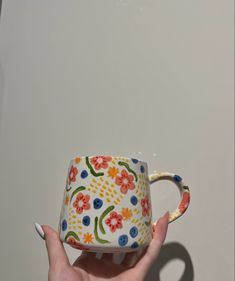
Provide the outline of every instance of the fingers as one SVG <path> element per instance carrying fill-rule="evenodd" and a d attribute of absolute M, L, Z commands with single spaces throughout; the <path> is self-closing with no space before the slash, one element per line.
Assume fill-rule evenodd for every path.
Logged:
<path fill-rule="evenodd" d="M 167 232 L 169 220 L 169 213 L 166 213 L 163 217 L 159 219 L 157 223 L 154 227 L 153 239 L 148 247 L 146 252 L 145 254 L 139 261 L 134 268 L 134 269 L 138 274 L 144 278 L 146 275 L 151 266 L 159 254 L 161 247 L 165 240 Z"/>
<path fill-rule="evenodd" d="M 49 262 L 50 268 L 54 268 L 61 267 L 67 265 L 69 265 L 69 261 L 66 253 L 62 243 L 57 232 L 49 226 L 45 225 L 43 225 L 42 228 L 44 232 L 45 236 L 45 240 L 47 249 Z"/>
<path fill-rule="evenodd" d="M 143 248 L 139 250 L 134 252 L 129 253 L 128 252 L 125 256 L 121 264 L 125 267 L 131 267 L 135 265 L 142 256 L 146 249 Z"/>

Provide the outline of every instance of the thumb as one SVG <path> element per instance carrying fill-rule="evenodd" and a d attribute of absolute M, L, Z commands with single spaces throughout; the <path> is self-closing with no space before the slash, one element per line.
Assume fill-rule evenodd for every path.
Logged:
<path fill-rule="evenodd" d="M 63 245 L 61 241 L 60 242 L 59 234 L 53 229 L 50 226 L 46 225 L 42 225 L 42 228 L 44 232 L 46 245 L 47 249 L 48 256 L 50 268 L 57 268 L 63 266 L 69 265 L 69 261 Z"/>
<path fill-rule="evenodd" d="M 153 239 L 148 247 L 146 252 L 142 258 L 139 261 L 134 268 L 136 272 L 139 272 L 139 276 L 146 276 L 147 273 L 154 261 L 158 256 L 162 245 L 163 244 L 166 237 L 169 219 L 169 213 L 167 212 L 163 217 L 159 219 L 157 223 L 154 227 Z"/>

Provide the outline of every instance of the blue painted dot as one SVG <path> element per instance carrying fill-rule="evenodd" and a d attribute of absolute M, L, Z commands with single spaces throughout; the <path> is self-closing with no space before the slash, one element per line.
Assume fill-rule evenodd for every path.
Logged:
<path fill-rule="evenodd" d="M 137 164 L 138 162 L 138 160 L 133 158 L 131 159 L 134 164 Z"/>
<path fill-rule="evenodd" d="M 83 225 L 88 226 L 90 225 L 90 217 L 88 216 L 84 216 L 82 221 Z"/>
<path fill-rule="evenodd" d="M 81 178 L 83 178 L 83 179 L 87 177 L 88 176 L 88 172 L 85 170 L 84 169 L 81 173 Z"/>
<path fill-rule="evenodd" d="M 135 238 L 138 234 L 138 228 L 134 226 L 134 227 L 131 228 L 129 233 L 131 234 L 129 235 L 133 238 Z"/>
<path fill-rule="evenodd" d="M 181 182 L 182 180 L 182 178 L 178 175 L 174 175 L 174 180 L 177 182 Z"/>
<path fill-rule="evenodd" d="M 145 169 L 143 165 L 141 165 L 140 168 L 141 173 L 144 173 L 145 171 Z"/>
<path fill-rule="evenodd" d="M 64 219 L 62 223 L 62 229 L 64 232 L 67 228 L 67 221 Z"/>
<path fill-rule="evenodd" d="M 136 196 L 132 196 L 130 199 L 131 203 L 134 205 L 136 205 L 138 202 L 138 200 Z"/>
<path fill-rule="evenodd" d="M 93 205 L 95 209 L 97 209 L 101 208 L 103 204 L 103 201 L 101 199 L 97 198 L 95 200 L 94 198 Z"/>
<path fill-rule="evenodd" d="M 128 243 L 128 236 L 126 235 L 121 235 L 118 240 L 119 245 L 123 247 L 124 246 Z"/>
<path fill-rule="evenodd" d="M 132 249 L 138 248 L 139 246 L 138 242 L 134 242 L 131 246 Z"/>

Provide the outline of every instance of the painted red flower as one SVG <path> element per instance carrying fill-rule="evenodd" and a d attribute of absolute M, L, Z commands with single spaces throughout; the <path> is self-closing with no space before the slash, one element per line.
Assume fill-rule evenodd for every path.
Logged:
<path fill-rule="evenodd" d="M 86 210 L 90 209 L 90 202 L 89 204 L 90 196 L 88 195 L 83 195 L 83 193 L 81 192 L 79 192 L 73 204 L 73 205 L 75 208 L 77 213 L 80 214 L 84 211 L 82 210 Z"/>
<path fill-rule="evenodd" d="M 95 156 L 97 157 L 92 157 L 90 161 L 91 161 L 91 162 L 94 166 L 96 170 L 100 170 L 101 168 L 105 169 L 108 168 L 108 162 L 112 160 L 112 157 L 108 156 Z"/>
<path fill-rule="evenodd" d="M 75 182 L 76 180 L 76 176 L 78 173 L 78 169 L 76 167 L 72 166 L 71 166 L 68 177 L 68 182 L 70 186 L 71 182 Z"/>
<path fill-rule="evenodd" d="M 126 170 L 123 169 L 121 172 L 121 176 L 117 176 L 115 180 L 115 183 L 120 186 L 122 187 L 120 189 L 122 193 L 126 194 L 129 188 L 131 190 L 135 188 L 134 181 L 133 183 L 134 179 L 133 175 L 128 174 Z"/>
<path fill-rule="evenodd" d="M 109 218 L 106 219 L 105 222 L 109 227 L 111 232 L 115 232 L 117 229 L 121 229 L 123 225 L 122 224 L 122 215 L 118 214 L 117 212 L 113 211 L 112 213 L 111 211 Z"/>
<path fill-rule="evenodd" d="M 89 250 L 89 248 L 84 246 L 80 243 L 73 237 L 69 237 L 66 242 L 71 246 L 76 249 L 83 250 Z"/>
<path fill-rule="evenodd" d="M 184 191 L 182 200 L 179 206 L 179 210 L 182 215 L 186 210 L 188 206 L 190 201 L 190 197 L 189 192 L 185 192 Z"/>
<path fill-rule="evenodd" d="M 149 216 L 150 212 L 150 204 L 148 196 L 145 196 L 141 201 L 142 211 L 142 215 L 145 216 Z"/>

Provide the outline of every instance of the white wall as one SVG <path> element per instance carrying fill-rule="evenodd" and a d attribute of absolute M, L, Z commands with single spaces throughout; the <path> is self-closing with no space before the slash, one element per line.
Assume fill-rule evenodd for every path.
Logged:
<path fill-rule="evenodd" d="M 3 2 L 0 24 L 0 207 L 1 228 L 0 257 L 0 280 L 9 281 L 46 280 L 48 264 L 44 244 L 35 233 L 33 223 L 37 221 L 57 227 L 68 162 L 76 154 L 112 154 L 133 155 L 137 150 L 142 152 L 141 157 L 150 163 L 150 169 L 173 171 L 183 176 L 192 190 L 192 201 L 189 211 L 182 219 L 170 225 L 167 241 L 160 258 L 147 280 L 179 281 L 186 261 L 186 272 L 181 281 L 234 281 L 233 268 L 234 230 L 233 151 L 234 135 L 233 118 L 233 1 L 205 0 L 192 1 L 188 0 L 168 1 L 136 0 L 58 1 L 7 0 Z M 158 183 L 152 190 L 155 217 L 160 216 L 165 210 L 173 208 L 178 199 L 176 190 L 168 183 Z M 72 261 L 78 253 L 66 247 Z"/>

